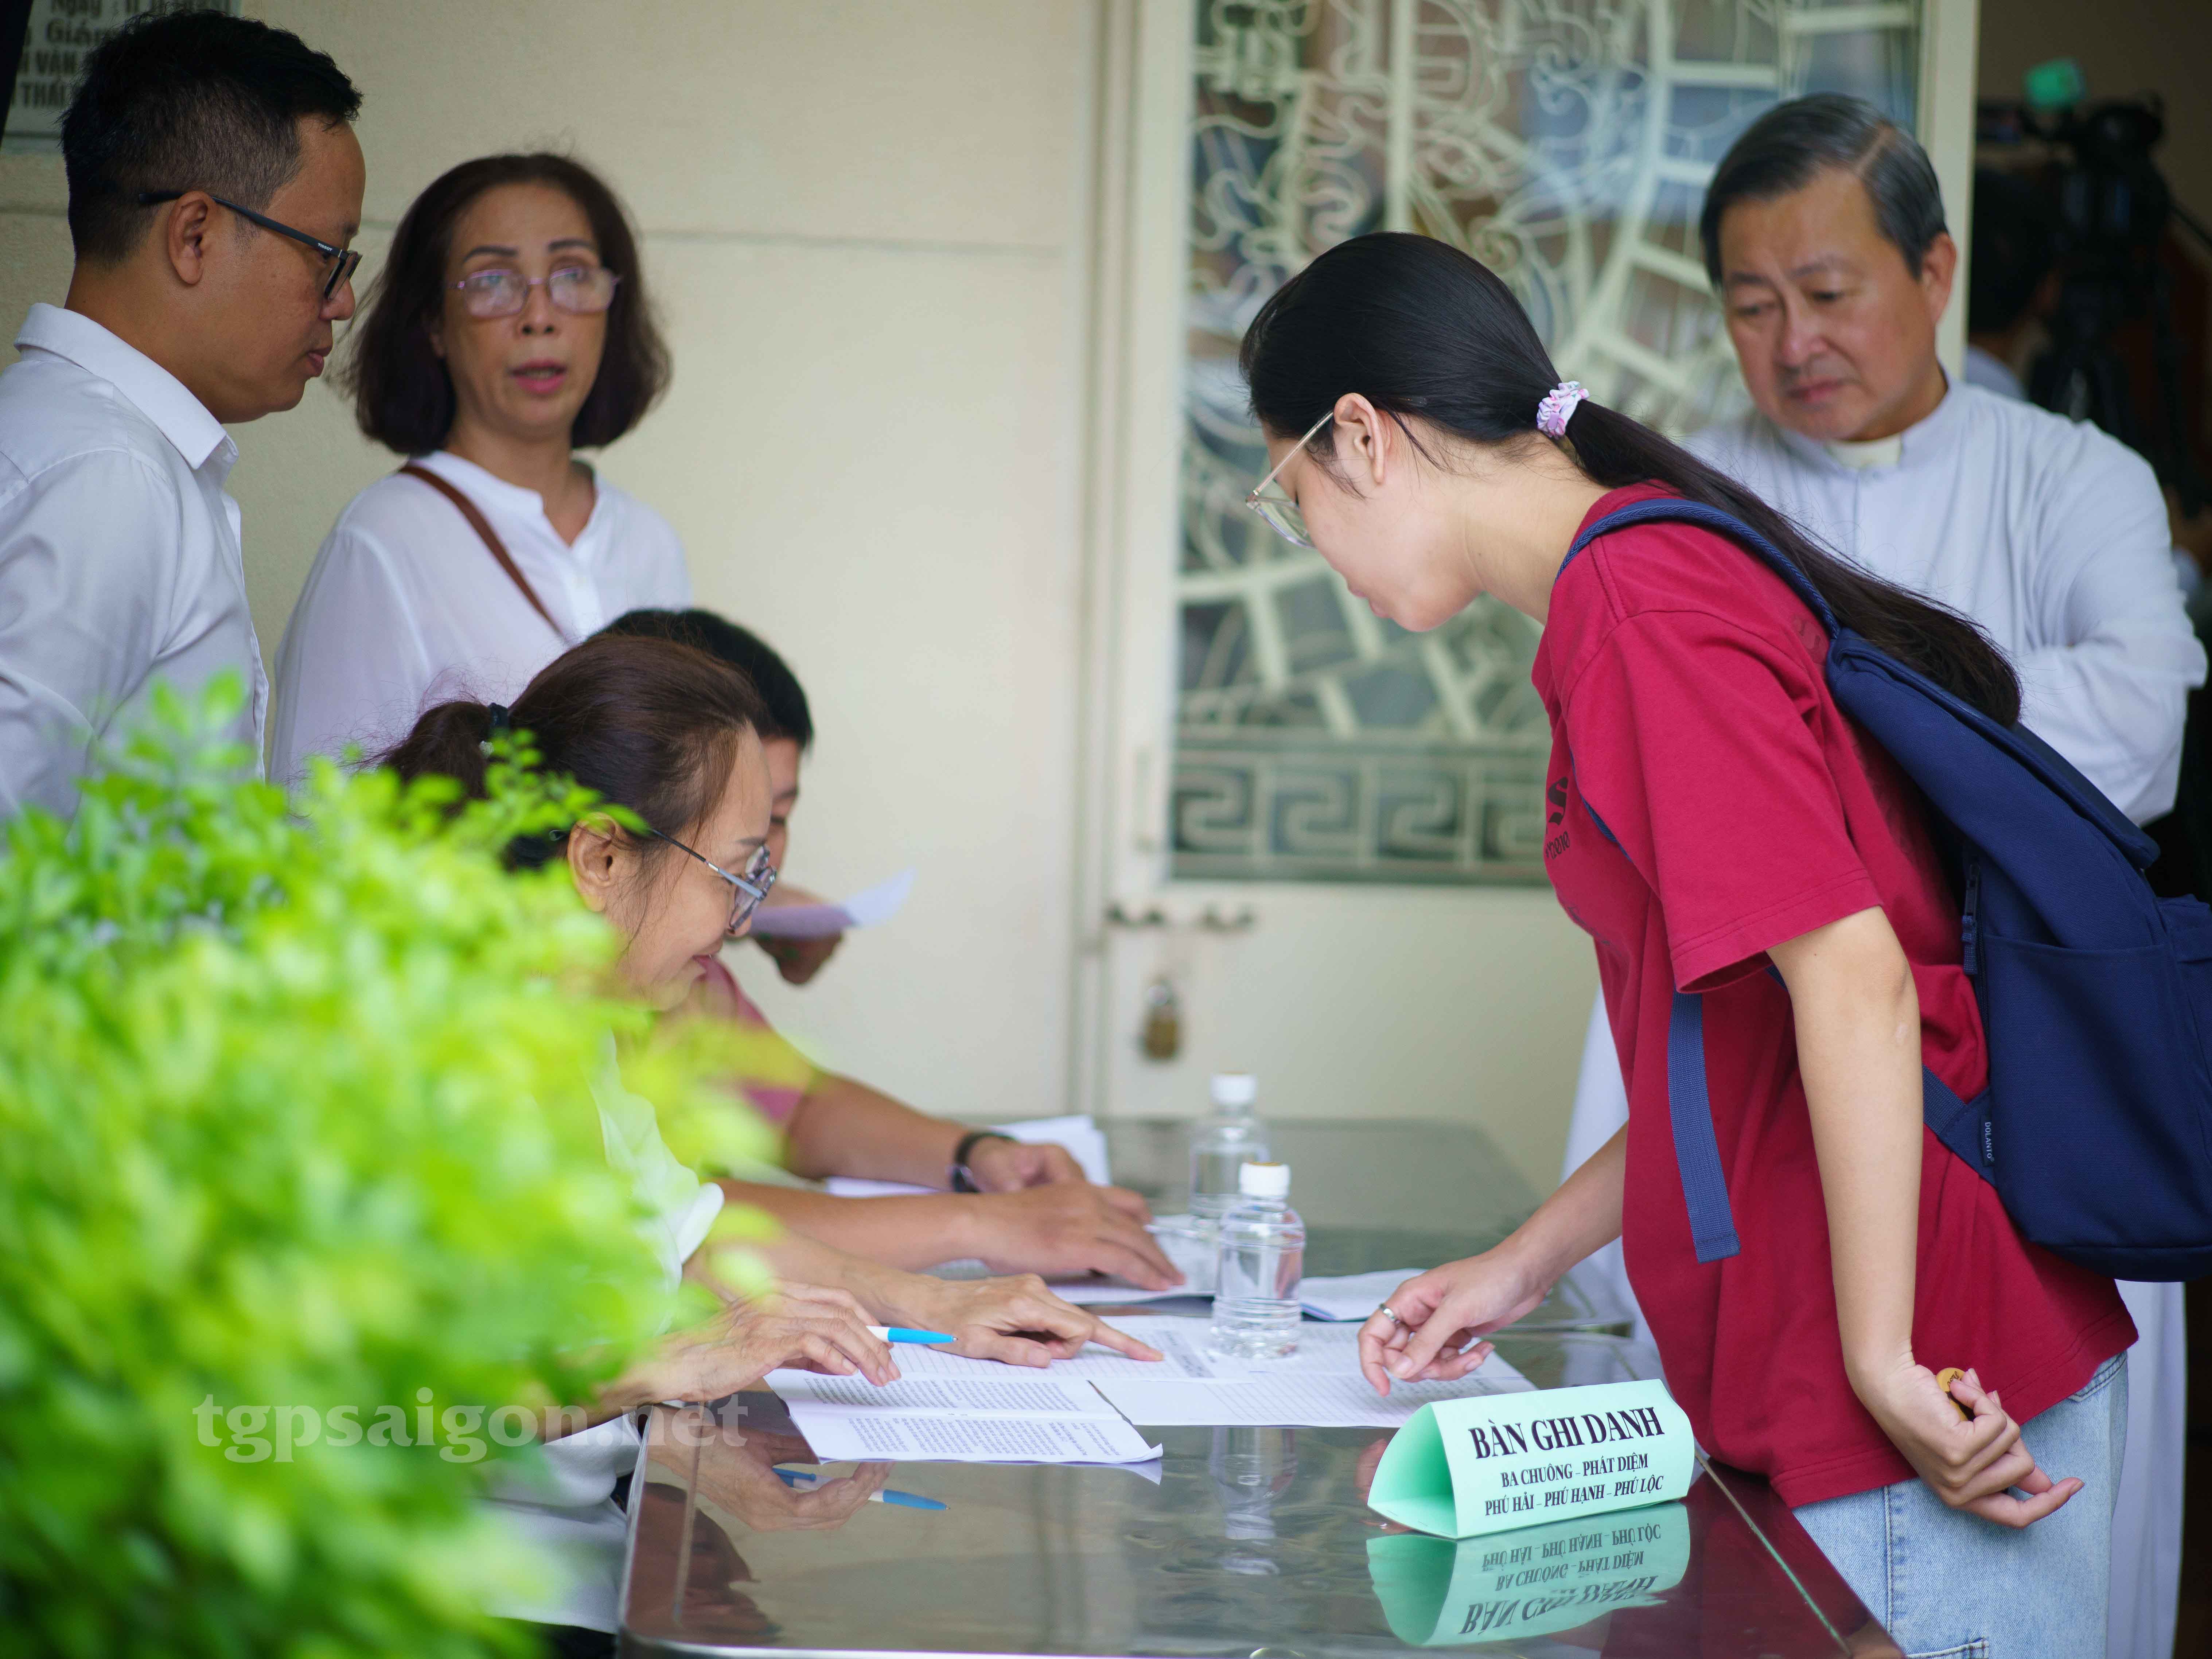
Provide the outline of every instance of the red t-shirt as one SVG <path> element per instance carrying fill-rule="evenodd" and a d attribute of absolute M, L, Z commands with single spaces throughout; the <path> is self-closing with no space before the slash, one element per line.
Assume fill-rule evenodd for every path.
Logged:
<path fill-rule="evenodd" d="M 1823 674 L 1826 633 L 1776 576 L 1731 540 L 1689 525 L 1660 523 L 1614 532 L 1588 546 L 1559 576 L 1532 676 L 1552 722 L 1545 867 L 1565 909 L 1593 939 L 1630 1103 L 1624 1223 L 1624 1257 L 1674 1392 L 1705 1448 L 1724 1462 L 1765 1474 L 1793 1507 L 1910 1479 L 1913 1471 L 1852 1395 L 1843 1368 L 1825 1212 L 1787 993 L 1764 969 L 1767 948 L 1871 907 L 1885 910 L 1915 973 L 1926 1064 L 1964 1098 L 1984 1087 L 1987 1056 L 1978 1008 L 1961 962 L 1959 914 L 1909 782 L 1835 705 Z M 1972 1366 L 2022 1422 L 2085 1386 L 2096 1366 L 2134 1341 L 2134 1328 L 2109 1279 L 2064 1262 L 2019 1237 L 1991 1187 L 1923 1131 L 1913 1349 L 1923 1364 Z M 1741 1254 L 1711 1265 L 1697 1262 L 1668 1121 L 1667 1036 L 1676 987 L 1703 992 L 1710 1098 Z M 1644 485 L 1604 496 L 1585 523 L 1625 503 L 1667 492 Z"/>

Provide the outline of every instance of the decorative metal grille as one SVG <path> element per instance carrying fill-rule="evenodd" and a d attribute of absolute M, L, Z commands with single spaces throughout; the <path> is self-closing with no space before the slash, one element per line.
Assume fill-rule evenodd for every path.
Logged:
<path fill-rule="evenodd" d="M 1527 619 L 1488 599 L 1425 636 L 1376 619 L 1313 552 L 1283 543 L 1240 505 L 1267 461 L 1234 361 L 1244 326 L 1281 282 L 1334 242 L 1377 228 L 1414 230 L 1461 246 L 1497 270 L 1526 304 L 1559 365 L 1607 404 L 1678 433 L 1741 405 L 1741 387 L 1697 250 L 1696 215 L 1715 161 L 1746 125 L 1779 97 L 1832 88 L 1867 96 L 1908 129 L 1914 117 L 1918 0 L 1199 0 L 1180 574 L 1181 660 L 1170 866 L 1176 878 L 1465 883 L 1541 881 L 1542 771 L 1549 730 L 1528 678 L 1538 631 Z"/>

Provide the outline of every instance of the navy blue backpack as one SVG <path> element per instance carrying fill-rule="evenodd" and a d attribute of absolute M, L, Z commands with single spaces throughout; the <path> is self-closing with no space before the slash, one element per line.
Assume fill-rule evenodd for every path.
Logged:
<path fill-rule="evenodd" d="M 2212 1273 L 2212 909 L 2195 898 L 2159 899 L 2144 878 L 2157 847 L 2067 761 L 2023 727 L 1997 722 L 1838 623 L 1823 598 L 1782 551 L 1724 510 L 1679 499 L 1652 499 L 1613 511 L 1577 538 L 1568 562 L 1598 535 L 1659 520 L 1692 523 L 1730 537 L 1766 563 L 1830 632 L 1826 677 L 1838 704 L 1885 749 L 1925 796 L 1938 842 L 1953 854 L 1962 911 L 1963 965 L 1977 991 L 1989 1045 L 1989 1087 L 1973 1100 L 1961 1100 L 1931 1073 L 1924 1074 L 1924 1121 L 1943 1145 L 1991 1183 L 2025 1237 L 2082 1267 L 2130 1280 L 2180 1281 Z M 1705 1084 L 1701 998 L 1676 993 L 1668 1038 L 1669 1121 L 1699 1261 L 1739 1253 Z"/>

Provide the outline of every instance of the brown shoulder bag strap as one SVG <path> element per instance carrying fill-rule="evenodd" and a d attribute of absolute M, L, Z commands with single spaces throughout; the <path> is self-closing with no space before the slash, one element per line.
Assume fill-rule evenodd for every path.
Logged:
<path fill-rule="evenodd" d="M 398 470 L 401 474 L 420 480 L 447 497 L 458 509 L 529 605 L 565 644 L 568 642 L 565 634 L 539 599 L 484 517 L 463 492 L 434 471 L 410 462 Z"/>

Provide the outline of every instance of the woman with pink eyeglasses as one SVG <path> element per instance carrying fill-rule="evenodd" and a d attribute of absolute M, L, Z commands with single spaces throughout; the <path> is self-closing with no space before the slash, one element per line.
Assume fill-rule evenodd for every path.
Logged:
<path fill-rule="evenodd" d="M 354 743 L 373 754 L 404 736 L 427 704 L 446 696 L 512 702 L 539 668 L 629 609 L 688 604 L 690 587 L 682 546 L 664 518 L 605 478 L 575 453 L 613 443 L 641 422 L 669 381 L 669 356 L 655 325 L 635 237 L 619 199 L 592 170 L 565 156 L 542 153 L 483 156 L 453 167 L 428 186 L 404 214 L 339 369 L 362 429 L 404 463 L 354 497 L 324 541 L 284 636 L 277 663 L 271 775 L 289 781 L 313 754 L 336 755 Z"/>

